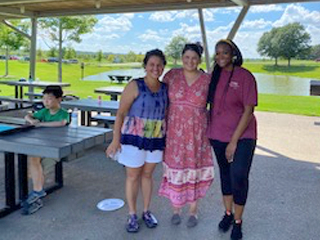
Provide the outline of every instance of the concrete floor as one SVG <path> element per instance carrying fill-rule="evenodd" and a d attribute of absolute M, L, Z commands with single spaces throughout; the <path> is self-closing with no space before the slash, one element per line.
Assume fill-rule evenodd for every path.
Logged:
<path fill-rule="evenodd" d="M 64 240 L 141 239 L 173 239 L 177 240 L 184 239 L 219 239 L 223 240 L 230 239 L 230 232 L 223 234 L 218 231 L 217 225 L 223 214 L 217 165 L 215 170 L 216 176 L 215 181 L 205 198 L 200 201 L 199 224 L 195 229 L 189 229 L 185 226 L 188 209 L 184 208 L 182 225 L 174 226 L 170 224 L 171 211 L 169 201 L 156 195 L 161 179 L 161 165 L 158 166 L 154 175 L 155 183 L 154 196 L 151 209 L 159 220 L 159 226 L 155 229 L 147 229 L 142 223 L 140 232 L 136 234 L 127 234 L 124 227 L 127 211 L 126 204 L 122 209 L 112 212 L 102 212 L 95 207 L 100 200 L 107 198 L 124 198 L 125 168 L 105 157 L 104 152 L 105 146 L 99 146 L 87 152 L 83 157 L 64 164 L 65 186 L 60 190 L 48 196 L 44 200 L 45 207 L 33 215 L 29 216 L 21 216 L 19 211 L 0 219 L 0 240 L 18 240 L 22 239 L 33 240 Z M 259 140 L 250 176 L 250 192 L 244 216 L 243 231 L 245 240 L 320 240 L 319 224 L 320 220 L 320 135 L 320 126 L 313 123 L 320 122 L 320 118 L 261 112 L 256 113 L 259 125 Z M 3 162 L 0 155 L 0 174 L 3 175 Z M 0 185 L 0 193 L 3 189 L 3 179 L 1 176 Z M 141 199 L 139 197 L 138 210 L 142 210 Z M 3 203 L 3 195 L 0 194 L 0 202 Z"/>

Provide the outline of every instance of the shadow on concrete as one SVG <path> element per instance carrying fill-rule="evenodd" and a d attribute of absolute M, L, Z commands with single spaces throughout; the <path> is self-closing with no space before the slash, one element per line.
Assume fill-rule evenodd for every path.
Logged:
<path fill-rule="evenodd" d="M 0 238 L 13 240 L 24 239 L 45 240 L 68 239 L 88 239 L 92 240 L 109 239 L 160 239 L 219 239 L 228 240 L 230 232 L 222 235 L 217 229 L 217 225 L 223 213 L 217 164 L 215 164 L 216 179 L 205 198 L 200 201 L 199 220 L 198 226 L 193 229 L 186 229 L 187 209 L 183 209 L 182 224 L 178 226 L 170 225 L 171 210 L 168 200 L 157 196 L 162 171 L 161 164 L 157 168 L 154 175 L 155 182 L 153 202 L 151 208 L 159 220 L 159 226 L 155 229 L 147 229 L 142 223 L 140 232 L 136 234 L 129 234 L 125 232 L 124 227 L 127 211 L 127 206 L 117 211 L 111 212 L 102 212 L 95 207 L 100 200 L 107 198 L 125 198 L 124 192 L 125 170 L 121 165 L 106 158 L 104 154 L 104 146 L 99 146 L 87 152 L 85 156 L 64 165 L 65 175 L 65 187 L 58 191 L 48 196 L 44 200 L 45 207 L 33 215 L 29 216 L 21 216 L 18 211 L 0 220 Z M 250 177 L 250 191 L 245 213 L 243 227 L 244 239 L 251 240 L 306 240 L 319 240 L 318 226 L 320 221 L 320 165 L 289 158 L 262 146 L 258 146 L 257 149 L 264 154 L 256 154 L 254 160 Z M 138 202 L 138 212 L 142 212 L 141 195 Z M 0 172 L 2 177 L 3 169 L 0 163 Z"/>

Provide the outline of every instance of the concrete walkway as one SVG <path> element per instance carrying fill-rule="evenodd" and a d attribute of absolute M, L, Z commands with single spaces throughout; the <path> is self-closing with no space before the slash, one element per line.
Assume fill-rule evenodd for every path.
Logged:
<path fill-rule="evenodd" d="M 100 200 L 107 198 L 124 198 L 125 168 L 104 157 L 104 146 L 100 146 L 87 152 L 85 156 L 64 165 L 65 175 L 65 187 L 58 191 L 48 196 L 44 200 L 45 207 L 33 215 L 29 216 L 22 216 L 18 211 L 0 220 L 0 240 L 7 240 L 67 240 L 140 239 L 178 240 L 183 239 L 217 239 L 225 240 L 230 239 L 230 232 L 223 234 L 217 230 L 217 225 L 223 214 L 217 165 L 215 182 L 205 198 L 200 202 L 199 223 L 195 229 L 189 229 L 185 226 L 188 210 L 184 208 L 182 225 L 176 226 L 170 226 L 171 211 L 169 203 L 166 199 L 158 197 L 156 193 L 161 179 L 161 164 L 157 168 L 154 176 L 155 182 L 154 196 L 151 208 L 159 220 L 159 227 L 151 230 L 142 225 L 139 234 L 129 234 L 125 232 L 124 227 L 127 211 L 127 206 L 117 211 L 111 212 L 102 212 L 95 207 Z M 319 225 L 320 221 L 320 127 L 313 122 L 320 122 L 319 118 L 274 113 L 258 112 L 257 116 L 259 125 L 259 141 L 250 176 L 250 191 L 245 213 L 243 227 L 244 239 L 251 240 L 316 240 L 320 239 Z M 0 173 L 3 177 L 3 160 L 0 160 Z M 140 197 L 138 208 L 140 213 L 142 209 Z"/>

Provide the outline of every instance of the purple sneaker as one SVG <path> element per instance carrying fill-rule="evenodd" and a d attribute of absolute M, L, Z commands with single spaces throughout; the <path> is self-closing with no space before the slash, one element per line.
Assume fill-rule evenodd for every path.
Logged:
<path fill-rule="evenodd" d="M 126 223 L 126 228 L 127 232 L 131 233 L 135 233 L 139 231 L 139 227 L 138 218 L 136 214 L 131 214 L 128 216 L 127 225 Z"/>
<path fill-rule="evenodd" d="M 142 217 L 143 220 L 148 228 L 155 228 L 158 224 L 158 222 L 154 215 L 149 211 L 145 212 L 143 212 Z"/>

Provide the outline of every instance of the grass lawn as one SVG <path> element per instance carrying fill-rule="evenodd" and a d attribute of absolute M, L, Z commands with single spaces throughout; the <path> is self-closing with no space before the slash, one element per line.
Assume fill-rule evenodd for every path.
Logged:
<path fill-rule="evenodd" d="M 287 75 L 305 78 L 317 79 L 320 80 L 320 62 L 311 61 L 293 60 L 291 61 L 291 65 L 289 68 L 287 65 L 287 61 L 283 60 L 278 61 L 278 66 L 274 66 L 274 61 L 267 60 L 265 61 L 244 61 L 244 67 L 251 71 L 255 73 L 260 73 L 276 75 Z"/>
<path fill-rule="evenodd" d="M 257 108 L 258 111 L 265 111 L 313 116 L 320 116 L 320 97 L 308 96 L 283 96 L 267 94 L 259 94 L 259 105 Z M 316 79 L 320 79 L 320 62 L 304 61 L 293 60 L 289 69 L 286 61 L 279 61 L 279 66 L 274 68 L 274 61 L 246 61 L 244 66 L 251 71 L 257 73 L 280 75 L 288 75 Z M 63 81 L 71 84 L 71 87 L 64 89 L 65 93 L 73 94 L 84 98 L 91 96 L 96 99 L 99 95 L 94 93 L 94 88 L 112 85 L 120 85 L 103 81 L 84 81 L 80 80 L 81 76 L 80 64 L 63 64 Z M 57 82 L 57 63 L 45 63 L 39 62 L 36 66 L 36 75 L 39 80 Z M 9 61 L 9 76 L 5 78 L 0 78 L 0 80 L 28 78 L 29 66 L 29 62 Z M 85 65 L 84 75 L 88 76 L 111 70 L 123 68 L 130 68 L 133 64 L 104 64 L 100 66 L 96 63 Z M 12 86 L 0 85 L 1 95 L 6 96 L 14 95 L 14 89 Z M 0 61 L 0 75 L 4 73 L 5 65 L 5 61 Z M 110 100 L 108 96 L 102 96 L 103 99 Z M 205 63 L 200 66 L 205 70 Z M 168 64 L 168 68 L 173 67 L 173 64 Z M 178 63 L 175 67 L 179 67 Z"/>

